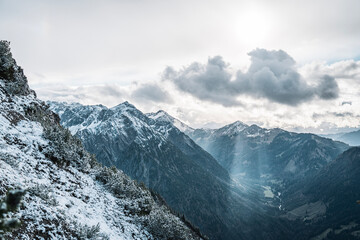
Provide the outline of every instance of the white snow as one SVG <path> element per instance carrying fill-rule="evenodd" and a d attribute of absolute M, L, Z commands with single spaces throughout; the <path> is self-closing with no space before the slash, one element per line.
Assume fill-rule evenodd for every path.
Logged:
<path fill-rule="evenodd" d="M 263 186 L 264 190 L 263 192 L 265 197 L 268 198 L 274 198 L 275 196 L 275 195 L 272 191 L 270 186 Z"/>
<path fill-rule="evenodd" d="M 26 102 L 35 100 L 24 97 L 15 99 L 14 103 L 0 104 L 0 186 L 5 186 L 13 188 L 19 188 L 28 190 L 24 200 L 24 207 L 20 210 L 18 215 L 26 219 L 27 224 L 26 228 L 30 231 L 47 231 L 55 239 L 64 239 L 62 231 L 65 226 L 69 228 L 76 228 L 87 225 L 89 227 L 99 224 L 101 233 L 114 240 L 125 239 L 152 239 L 151 235 L 140 225 L 134 222 L 132 218 L 125 215 L 124 207 L 126 202 L 115 197 L 89 175 L 85 174 L 70 166 L 66 169 L 60 168 L 51 162 L 39 151 L 39 147 L 48 147 L 48 141 L 42 137 L 43 129 L 39 123 L 26 120 L 21 120 L 15 125 L 10 122 L 5 113 L 10 109 L 16 109 L 21 112 L 17 107 Z M 59 225 L 53 224 L 60 219 Z M 31 238 L 24 236 L 24 240 Z M 49 222 L 48 226 L 45 222 Z"/>
<path fill-rule="evenodd" d="M 195 130 L 181 121 L 173 117 L 164 111 L 162 110 L 161 110 L 155 113 L 150 113 L 146 114 L 148 117 L 157 121 L 161 121 L 169 123 L 177 128 L 182 132 L 187 133 L 192 132 Z"/>

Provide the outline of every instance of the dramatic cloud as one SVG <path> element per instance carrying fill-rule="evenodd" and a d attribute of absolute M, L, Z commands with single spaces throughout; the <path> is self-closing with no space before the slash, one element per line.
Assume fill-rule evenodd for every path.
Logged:
<path fill-rule="evenodd" d="M 169 103 L 173 102 L 169 94 L 163 90 L 157 85 L 155 84 L 149 83 L 147 84 L 143 84 L 136 89 L 131 95 L 132 98 L 136 99 L 141 101 L 141 100 L 157 102 L 164 102 Z"/>
<path fill-rule="evenodd" d="M 243 94 L 249 95 L 256 98 L 265 98 L 271 101 L 294 106 L 312 99 L 315 97 L 326 100 L 334 99 L 338 97 L 339 89 L 337 83 L 334 78 L 328 75 L 323 75 L 317 80 L 315 85 L 310 85 L 297 71 L 295 67 L 295 61 L 285 52 L 281 50 L 277 51 L 270 51 L 263 49 L 257 49 L 249 53 L 251 60 L 251 65 L 246 73 L 239 72 L 234 76 L 231 72 L 228 64 L 223 61 L 222 57 L 218 56 L 209 59 L 206 65 L 195 62 L 189 66 L 177 71 L 170 67 L 165 70 L 163 74 L 163 79 L 172 81 L 180 90 L 188 93 L 200 99 L 218 103 L 226 106 L 241 105 L 237 98 Z"/>
<path fill-rule="evenodd" d="M 171 67 L 166 68 L 163 74 L 163 79 L 172 80 L 179 89 L 192 95 L 200 99 L 220 103 L 225 106 L 231 106 L 241 104 L 236 99 L 237 91 L 233 88 L 231 80 L 231 74 L 227 71 L 228 64 L 225 63 L 220 56 L 216 56 L 216 57 L 208 59 L 208 63 L 204 65 L 196 62 L 185 68 L 177 72 Z"/>
<path fill-rule="evenodd" d="M 317 88 L 317 93 L 319 97 L 325 100 L 338 98 L 339 90 L 337 83 L 334 78 L 328 75 L 324 75 L 320 83 Z"/>

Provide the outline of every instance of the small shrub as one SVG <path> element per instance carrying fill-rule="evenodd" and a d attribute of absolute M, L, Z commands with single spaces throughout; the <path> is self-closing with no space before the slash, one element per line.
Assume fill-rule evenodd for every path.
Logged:
<path fill-rule="evenodd" d="M 100 227 L 99 222 L 97 225 L 91 226 L 86 225 L 82 225 L 76 222 L 73 223 L 75 229 L 77 230 L 76 234 L 78 239 L 85 240 L 109 240 L 109 237 L 105 234 L 100 232 Z"/>

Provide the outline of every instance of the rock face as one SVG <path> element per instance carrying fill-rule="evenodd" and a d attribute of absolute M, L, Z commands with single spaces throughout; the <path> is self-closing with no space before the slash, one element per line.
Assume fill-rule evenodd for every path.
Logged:
<path fill-rule="evenodd" d="M 174 215 L 161 198 L 142 185 L 134 182 L 120 170 L 101 167 L 93 156 L 86 151 L 79 140 L 71 135 L 69 131 L 60 126 L 59 117 L 51 111 L 45 103 L 37 99 L 34 92 L 27 86 L 27 80 L 11 55 L 8 42 L 0 40 L 0 199 L 11 189 L 22 189 L 26 191 L 22 205 L 18 212 L 13 217 L 18 217 L 22 223 L 19 229 L 5 234 L 5 239 L 202 239 L 201 235 L 187 222 Z"/>

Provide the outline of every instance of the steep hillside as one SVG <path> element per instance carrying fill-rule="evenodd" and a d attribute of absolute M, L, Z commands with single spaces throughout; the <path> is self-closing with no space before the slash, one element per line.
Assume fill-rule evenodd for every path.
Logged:
<path fill-rule="evenodd" d="M 286 191 L 284 193 L 286 199 L 283 203 L 288 210 L 287 214 L 281 217 L 287 218 L 293 221 L 301 221 L 307 224 L 302 227 L 301 231 L 308 236 L 314 239 L 359 239 L 360 235 L 360 222 L 359 218 L 360 212 L 360 206 L 357 202 L 360 198 L 360 189 L 359 185 L 360 177 L 360 148 L 351 148 L 343 153 L 335 160 L 329 164 L 313 177 L 306 179 L 305 183 L 294 185 Z M 300 235 L 296 239 L 302 239 Z"/>
<path fill-rule="evenodd" d="M 78 139 L 73 137 L 69 131 L 60 126 L 59 117 L 51 111 L 45 103 L 37 99 L 35 93 L 28 87 L 26 78 L 21 68 L 17 66 L 10 52 L 9 43 L 0 40 L 0 199 L 11 189 L 22 189 L 26 191 L 22 206 L 16 215 L 22 222 L 20 228 L 4 236 L 8 239 L 183 239 L 201 239 L 200 235 L 191 229 L 191 226 L 172 214 L 170 210 L 157 196 L 152 194 L 149 190 L 133 181 L 119 170 L 100 167 L 95 158 L 85 151 Z"/>
<path fill-rule="evenodd" d="M 229 175 L 227 171 L 222 167 L 219 164 L 211 155 L 194 142 L 191 138 L 187 136 L 184 132 L 192 131 L 193 129 L 179 121 L 163 111 L 159 111 L 156 113 L 150 113 L 145 115 L 156 121 L 149 121 L 151 126 L 160 133 L 168 140 L 185 154 L 196 162 L 197 164 L 213 174 L 223 181 L 230 182 Z"/>

